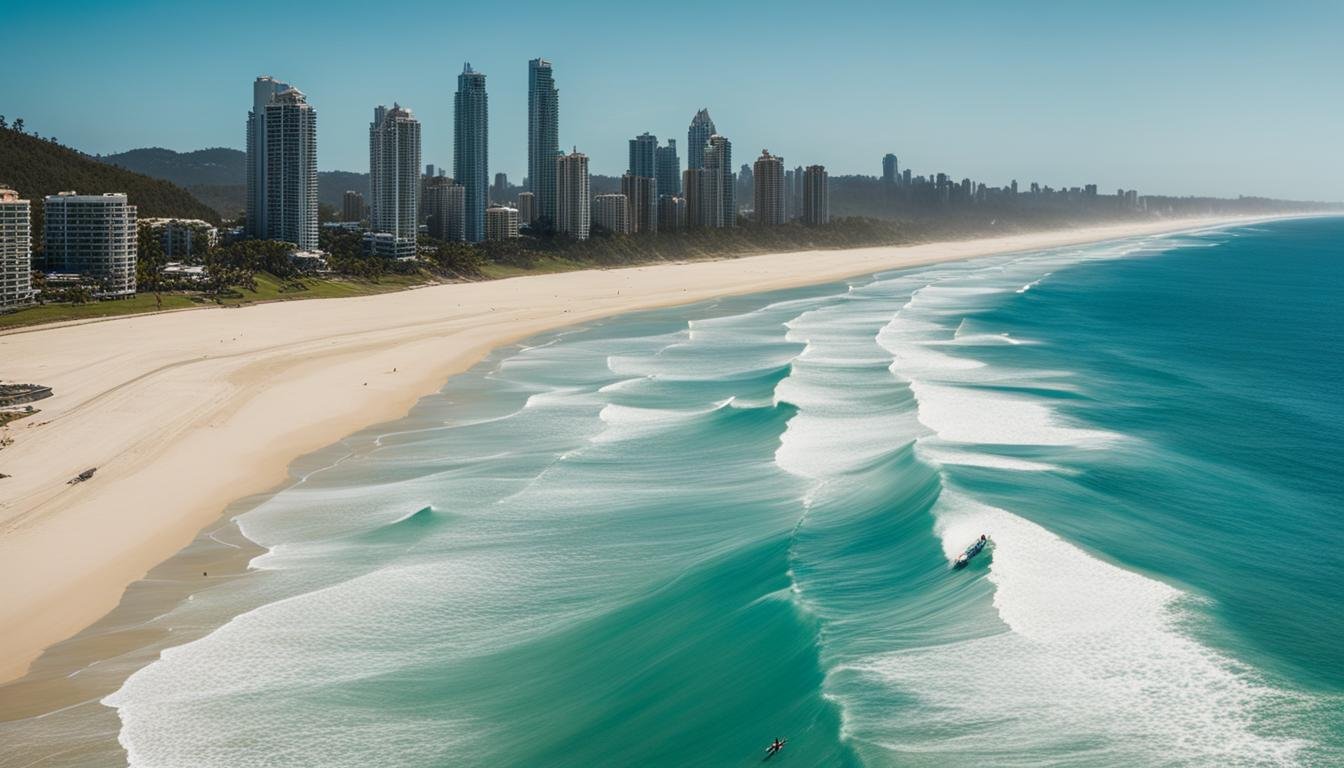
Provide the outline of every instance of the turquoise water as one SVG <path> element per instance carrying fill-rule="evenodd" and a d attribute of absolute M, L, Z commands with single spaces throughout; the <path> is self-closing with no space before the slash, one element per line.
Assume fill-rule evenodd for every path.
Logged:
<path fill-rule="evenodd" d="M 121 738 L 134 766 L 751 765 L 774 736 L 790 739 L 779 764 L 933 766 L 971 759 L 990 765 L 1332 765 L 1344 762 L 1344 484 L 1344 355 L 1344 219 L 1288 221 L 999 257 L 897 272 L 840 284 L 635 315 L 551 334 L 499 352 L 397 422 L 361 433 L 298 464 L 302 480 L 238 519 L 246 535 L 269 548 L 252 576 L 200 594 L 164 621 L 238 614 L 206 638 L 167 651 L 106 700 L 122 718 Z M 984 531 L 994 546 L 959 572 L 948 560 Z"/>

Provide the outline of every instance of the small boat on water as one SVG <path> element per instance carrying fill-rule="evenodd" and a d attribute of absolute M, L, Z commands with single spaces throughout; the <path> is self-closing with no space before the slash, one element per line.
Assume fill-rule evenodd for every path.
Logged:
<path fill-rule="evenodd" d="M 982 551 L 988 542 L 987 536 L 982 534 L 978 540 L 956 557 L 953 563 L 954 569 L 964 568 L 971 560 Z"/>
<path fill-rule="evenodd" d="M 763 760 L 768 760 L 780 751 L 781 751 L 787 742 L 787 739 L 775 739 L 773 743 L 766 749 Z"/>

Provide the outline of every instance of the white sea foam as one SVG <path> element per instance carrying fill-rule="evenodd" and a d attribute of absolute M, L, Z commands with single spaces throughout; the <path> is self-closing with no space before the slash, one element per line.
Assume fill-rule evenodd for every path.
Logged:
<path fill-rule="evenodd" d="M 914 693 L 922 704 L 878 739 L 895 751 L 920 751 L 919 733 L 960 733 L 964 736 L 939 739 L 937 748 L 950 753 L 1004 750 L 1007 754 L 1092 753 L 1088 762 L 1123 764 L 1226 765 L 1291 765 L 1301 742 L 1258 734 L 1258 721 L 1288 699 L 1230 660 L 1184 634 L 1180 606 L 1190 598 L 1173 587 L 1101 561 L 1034 524 L 954 492 L 945 492 L 939 503 L 939 530 L 948 559 L 983 531 L 992 537 L 989 578 L 995 587 L 993 604 L 1006 630 L 969 640 L 869 657 L 853 666 L 896 690 Z"/>
<path fill-rule="evenodd" d="M 1073 427 L 1062 424 L 1052 408 L 1047 405 L 1029 398 L 972 388 L 912 381 L 910 385 L 919 403 L 919 420 L 944 441 L 990 445 L 1021 445 L 1099 447 L 1119 439 L 1118 435 L 1106 431 Z"/>

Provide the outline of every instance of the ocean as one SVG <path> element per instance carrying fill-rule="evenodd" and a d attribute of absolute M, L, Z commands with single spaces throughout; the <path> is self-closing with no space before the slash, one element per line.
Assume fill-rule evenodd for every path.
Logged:
<path fill-rule="evenodd" d="M 773 737 L 789 740 L 772 762 L 798 766 L 940 766 L 968 760 L 993 766 L 1327 766 L 1344 762 L 1344 218 L 1286 220 L 1008 255 L 899 271 L 835 284 L 635 314 L 546 334 L 495 353 L 398 421 L 361 432 L 294 465 L 298 481 L 237 517 L 243 534 L 267 548 L 249 575 L 199 593 L 157 621 L 165 627 L 227 617 L 213 633 L 166 651 L 103 701 L 121 718 L 120 740 L 134 766 L 727 766 L 759 763 Z M 992 543 L 963 570 L 949 562 L 983 533 Z"/>

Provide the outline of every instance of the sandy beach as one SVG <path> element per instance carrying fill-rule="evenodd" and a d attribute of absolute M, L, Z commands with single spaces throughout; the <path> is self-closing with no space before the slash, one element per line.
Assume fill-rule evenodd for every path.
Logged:
<path fill-rule="evenodd" d="M 234 500 L 271 489 L 286 481 L 289 462 L 366 426 L 404 415 L 413 404 L 495 348 L 548 329 L 629 311 L 831 281 L 872 272 L 1012 251 L 1045 248 L 1227 223 L 1223 219 L 1150 222 L 924 245 L 765 255 L 725 260 L 531 276 L 489 282 L 442 285 L 377 296 L 178 312 L 0 334 L 0 379 L 51 385 L 56 395 L 37 404 L 43 412 L 10 427 L 14 443 L 0 452 L 0 491 L 0 582 L 7 585 L 0 609 L 0 682 L 20 678 L 43 650 L 89 626 L 117 605 L 127 586 L 188 544 Z M 98 473 L 86 483 L 66 484 L 73 476 L 95 466 Z"/>

